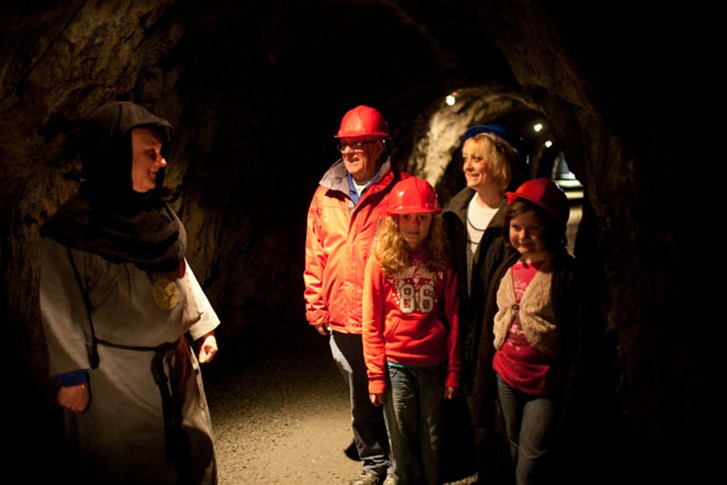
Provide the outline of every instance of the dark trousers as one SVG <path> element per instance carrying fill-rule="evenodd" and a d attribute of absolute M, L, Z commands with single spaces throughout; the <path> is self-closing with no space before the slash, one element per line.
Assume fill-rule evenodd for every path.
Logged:
<path fill-rule="evenodd" d="M 331 332 L 330 345 L 333 357 L 341 373 L 349 388 L 351 405 L 352 427 L 359 456 L 363 462 L 363 469 L 374 473 L 380 477 L 384 477 L 391 465 L 388 437 L 384 419 L 383 408 L 375 406 L 371 403 L 368 390 L 368 380 L 363 353 L 362 336 L 355 334 L 345 334 L 337 332 Z"/>

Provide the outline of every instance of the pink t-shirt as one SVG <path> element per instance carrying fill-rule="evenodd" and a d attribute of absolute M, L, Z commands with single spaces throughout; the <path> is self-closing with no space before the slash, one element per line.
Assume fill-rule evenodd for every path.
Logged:
<path fill-rule="evenodd" d="M 532 347 L 527 340 L 517 314 L 516 314 L 502 346 L 495 354 L 493 360 L 493 368 L 502 379 L 513 389 L 527 394 L 539 396 L 545 394 L 546 390 L 547 376 L 552 364 L 550 357 Z M 511 268 L 515 300 L 519 303 L 527 287 L 532 280 L 541 265 L 539 263 L 531 264 L 518 262 Z"/>

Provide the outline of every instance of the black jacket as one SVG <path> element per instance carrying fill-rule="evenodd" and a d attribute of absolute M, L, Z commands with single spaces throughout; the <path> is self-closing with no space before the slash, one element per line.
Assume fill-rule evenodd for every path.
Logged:
<path fill-rule="evenodd" d="M 502 229 L 507 202 L 503 199 L 501 206 L 485 230 L 474 258 L 471 288 L 470 294 L 467 293 L 467 263 L 466 250 L 468 243 L 466 215 L 467 207 L 475 192 L 469 188 L 464 188 L 450 200 L 443 212 L 443 217 L 452 249 L 452 263 L 458 275 L 458 285 L 460 301 L 459 332 L 462 355 L 461 386 L 468 395 L 472 388 L 483 316 L 485 299 L 488 291 L 488 284 L 495 270 L 511 250 L 504 246 Z"/>

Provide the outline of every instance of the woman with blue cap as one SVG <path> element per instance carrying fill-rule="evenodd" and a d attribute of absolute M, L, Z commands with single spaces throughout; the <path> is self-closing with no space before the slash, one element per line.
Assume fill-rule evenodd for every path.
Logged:
<path fill-rule="evenodd" d="M 518 152 L 514 146 L 513 137 L 503 125 L 493 123 L 485 125 L 476 125 L 468 129 L 463 136 L 462 159 L 466 186 L 449 201 L 443 215 L 452 247 L 453 266 L 457 269 L 460 306 L 460 338 L 462 353 L 461 385 L 471 414 L 472 410 L 472 394 L 480 335 L 483 330 L 483 319 L 485 299 L 488 284 L 494 271 L 505 258 L 508 252 L 503 241 L 502 230 L 507 202 L 505 196 L 518 160 Z M 492 465 L 485 465 L 485 461 L 492 459 L 493 453 L 486 450 L 493 440 L 487 439 L 488 433 L 494 426 L 494 400 L 489 403 L 491 412 L 485 414 L 493 417 L 493 423 L 479 423 L 474 433 L 478 469 L 481 481 L 485 471 L 492 473 Z"/>

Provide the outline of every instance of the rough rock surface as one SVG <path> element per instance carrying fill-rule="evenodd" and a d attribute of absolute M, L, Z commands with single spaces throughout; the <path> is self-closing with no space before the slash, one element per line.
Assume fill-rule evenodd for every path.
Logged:
<path fill-rule="evenodd" d="M 104 100 L 132 99 L 171 119 L 180 137 L 168 175 L 169 198 L 189 229 L 189 259 L 225 323 L 220 338 L 241 355 L 253 355 L 253 347 L 293 326 L 302 316 L 301 282 L 305 209 L 320 176 L 336 157 L 331 137 L 343 111 L 359 103 L 373 104 L 386 113 L 396 144 L 392 155 L 397 166 L 437 178 L 443 195 L 460 188 L 455 154 L 457 135 L 466 124 L 512 115 L 522 122 L 542 114 L 585 190 L 586 203 L 574 250 L 591 278 L 587 285 L 593 327 L 608 340 L 592 357 L 612 374 L 599 381 L 605 393 L 595 401 L 614 412 L 623 429 L 599 418 L 594 424 L 618 433 L 614 443 L 596 437 L 597 453 L 623 452 L 628 460 L 618 463 L 632 475 L 670 477 L 704 461 L 697 446 L 712 429 L 725 399 L 725 385 L 717 359 L 722 324 L 718 317 L 687 314 L 688 291 L 697 286 L 692 257 L 693 221 L 677 214 L 696 200 L 691 170 L 717 163 L 713 152 L 708 158 L 695 154 L 695 145 L 714 147 L 714 139 L 691 133 L 704 122 L 699 110 L 710 78 L 709 43 L 695 35 L 673 34 L 717 15 L 704 8 L 663 5 L 639 9 L 626 0 L 607 3 L 487 0 L 413 2 L 404 0 L 231 1 L 169 0 L 154 2 L 76 0 L 64 2 L 2 2 L 0 10 L 0 322 L 10 353 L 9 386 L 22 390 L 23 423 L 37 433 L 17 433 L 26 448 L 35 446 L 34 435 L 51 450 L 53 442 L 44 434 L 53 388 L 47 377 L 37 304 L 39 227 L 76 188 L 80 178 L 74 142 L 81 119 Z M 447 108 L 444 97 L 455 92 L 471 93 L 469 100 Z M 713 299 L 702 296 L 695 313 L 712 307 Z"/>

